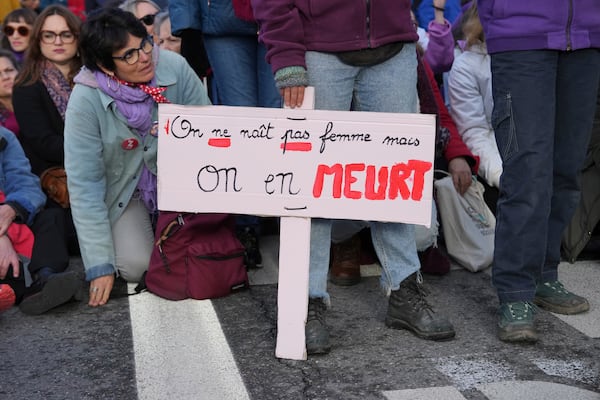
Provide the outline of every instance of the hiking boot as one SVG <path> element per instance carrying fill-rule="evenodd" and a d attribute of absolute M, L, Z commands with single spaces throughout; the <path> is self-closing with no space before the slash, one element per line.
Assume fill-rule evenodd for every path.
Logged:
<path fill-rule="evenodd" d="M 46 271 L 32 286 L 32 293 L 26 295 L 19 305 L 20 310 L 24 313 L 30 315 L 38 315 L 67 302 L 74 296 L 82 284 L 81 280 L 75 271 L 66 271 L 68 272 L 46 274 Z"/>
<path fill-rule="evenodd" d="M 539 339 L 534 324 L 534 314 L 536 310 L 535 306 L 529 302 L 521 301 L 517 302 L 510 302 L 501 304 L 498 310 L 498 336 L 500 340 L 507 342 L 525 342 L 534 343 Z"/>
<path fill-rule="evenodd" d="M 404 280 L 401 284 L 399 289 L 391 292 L 385 324 L 389 327 L 397 329 L 406 329 L 411 331 L 419 337 L 429 340 L 446 340 L 455 337 L 455 331 L 453 325 L 444 317 L 436 313 L 430 304 L 428 304 L 426 297 L 428 293 L 422 285 L 422 278 L 416 273 Z"/>
<path fill-rule="evenodd" d="M 573 293 L 564 288 L 561 282 L 557 281 L 552 282 L 539 283 L 536 287 L 536 292 L 533 302 L 540 307 L 548 311 L 555 313 L 568 315 L 581 313 L 589 310 L 590 307 L 588 301 L 584 298 Z"/>
<path fill-rule="evenodd" d="M 305 341 L 307 354 L 325 354 L 329 353 L 331 346 L 330 347 L 329 334 L 325 320 L 325 314 L 327 307 L 321 298 L 309 298 L 308 313 L 305 329 Z"/>
<path fill-rule="evenodd" d="M 6 284 L 0 284 L 0 313 L 9 309 L 15 304 L 16 300 L 16 295 L 14 291 L 10 285 Z"/>
<path fill-rule="evenodd" d="M 237 228 L 236 235 L 243 246 L 245 250 L 244 261 L 247 269 L 262 268 L 262 257 L 259 245 L 259 237 L 254 228 L 250 226 L 241 226 Z"/>
<path fill-rule="evenodd" d="M 361 279 L 360 267 L 361 247 L 361 242 L 360 237 L 358 234 L 343 242 L 337 243 L 333 243 L 331 247 L 330 281 L 335 284 L 341 286 L 351 286 L 359 283 Z"/>

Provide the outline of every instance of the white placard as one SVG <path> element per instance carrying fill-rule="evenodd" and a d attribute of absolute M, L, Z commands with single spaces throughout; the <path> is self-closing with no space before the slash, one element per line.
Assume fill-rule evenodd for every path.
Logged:
<path fill-rule="evenodd" d="M 354 219 L 412 223 L 429 226 L 431 213 L 434 147 L 436 122 L 434 115 L 261 108 L 214 106 L 188 106 L 161 104 L 159 108 L 158 205 L 161 210 L 197 212 L 219 212 L 271 216 L 315 217 L 341 219 Z"/>

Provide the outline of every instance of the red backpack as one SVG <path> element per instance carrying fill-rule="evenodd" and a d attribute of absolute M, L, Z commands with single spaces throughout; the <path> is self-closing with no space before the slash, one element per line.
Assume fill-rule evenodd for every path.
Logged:
<path fill-rule="evenodd" d="M 199 299 L 215 298 L 225 296 L 237 290 L 248 287 L 248 277 L 244 262 L 244 248 L 236 236 L 233 216 L 226 214 L 219 214 L 160 212 L 156 229 L 156 240 L 145 279 L 146 286 L 149 291 L 161 297 L 173 300 L 180 300 L 188 298 Z"/>

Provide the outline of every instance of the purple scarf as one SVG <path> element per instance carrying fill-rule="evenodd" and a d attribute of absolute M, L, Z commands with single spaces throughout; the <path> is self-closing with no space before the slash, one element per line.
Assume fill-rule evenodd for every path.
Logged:
<path fill-rule="evenodd" d="M 128 126 L 135 131 L 143 140 L 150 131 L 152 127 L 152 112 L 154 104 L 152 97 L 144 92 L 139 88 L 119 84 L 107 75 L 99 71 L 95 71 L 94 75 L 98 84 L 100 89 L 114 100 L 118 109 L 128 122 Z M 154 213 L 157 209 L 157 181 L 156 177 L 147 167 L 144 162 L 140 179 L 137 186 L 143 201 L 150 213 Z M 154 80 L 150 84 L 154 84 Z"/>

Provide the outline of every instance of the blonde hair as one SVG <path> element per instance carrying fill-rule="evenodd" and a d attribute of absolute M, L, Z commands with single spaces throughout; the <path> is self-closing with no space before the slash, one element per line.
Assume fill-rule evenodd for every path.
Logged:
<path fill-rule="evenodd" d="M 473 45 L 478 44 L 482 44 L 485 42 L 485 38 L 483 28 L 481 23 L 479 17 L 477 6 L 477 2 L 473 1 L 472 5 L 466 10 L 463 16 L 462 21 L 462 30 L 466 43 L 467 48 Z"/>

